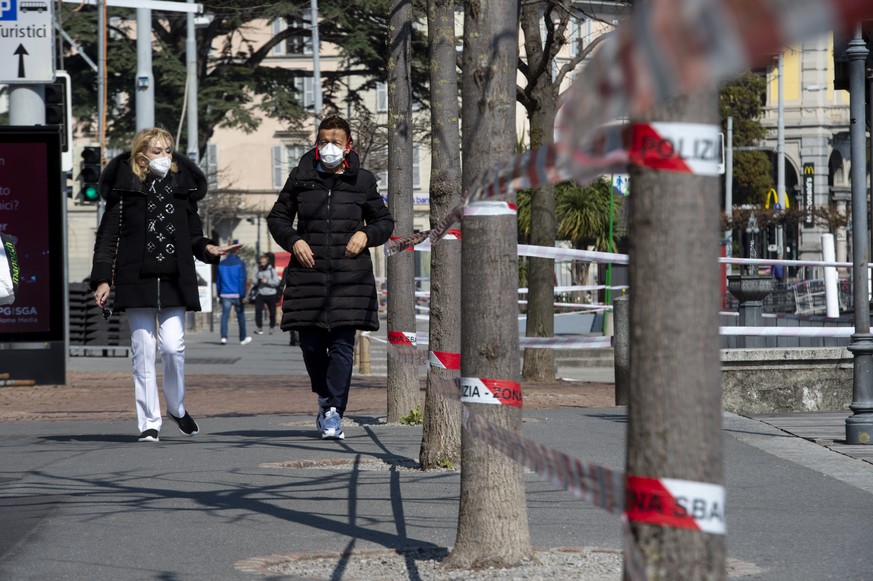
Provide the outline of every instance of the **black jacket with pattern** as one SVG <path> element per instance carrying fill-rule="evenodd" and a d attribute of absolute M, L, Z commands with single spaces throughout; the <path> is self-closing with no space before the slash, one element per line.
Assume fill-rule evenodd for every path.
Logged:
<path fill-rule="evenodd" d="M 185 156 L 174 153 L 173 158 L 179 169 L 177 173 L 169 172 L 176 211 L 173 215 L 175 228 L 177 274 L 158 278 L 141 276 L 146 240 L 146 186 L 133 172 L 129 161 L 131 152 L 126 152 L 111 160 L 100 176 L 100 194 L 107 204 L 97 234 L 89 286 L 94 290 L 102 282 L 109 282 L 115 289 L 115 302 L 112 309 L 174 307 L 183 307 L 191 311 L 200 311 L 200 303 L 194 257 L 208 263 L 218 263 L 218 258 L 206 257 L 205 246 L 216 243 L 203 236 L 201 223 L 197 211 L 197 202 L 207 194 L 207 181 L 201 169 Z"/>
<path fill-rule="evenodd" d="M 379 328 L 377 295 L 370 253 L 366 249 L 354 257 L 345 257 L 345 248 L 352 235 L 361 230 L 367 235 L 367 248 L 376 247 L 388 241 L 394 227 L 394 222 L 378 191 L 375 175 L 361 168 L 357 154 L 351 151 L 346 158 L 349 165 L 342 175 L 319 174 L 314 149 L 304 155 L 296 168 L 292 170 L 267 219 L 270 232 L 276 242 L 286 250 L 292 252 L 292 258 L 285 271 L 285 288 L 283 296 L 281 328 L 285 330 L 307 327 L 333 328 L 343 326 L 375 331 Z M 311 247 L 315 262 L 314 268 L 305 268 L 293 256 L 293 246 L 301 238 Z"/>

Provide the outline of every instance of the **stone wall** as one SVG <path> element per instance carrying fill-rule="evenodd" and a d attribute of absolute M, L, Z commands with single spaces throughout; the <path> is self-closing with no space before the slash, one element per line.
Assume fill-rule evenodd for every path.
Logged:
<path fill-rule="evenodd" d="M 852 400 L 853 366 L 853 357 L 847 349 L 839 347 L 823 348 L 731 349 L 721 350 L 722 370 L 723 410 L 745 415 L 832 410 L 847 410 Z"/>

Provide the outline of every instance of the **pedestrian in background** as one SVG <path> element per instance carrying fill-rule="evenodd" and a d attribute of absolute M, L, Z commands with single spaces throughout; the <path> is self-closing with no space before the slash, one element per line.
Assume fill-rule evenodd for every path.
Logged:
<path fill-rule="evenodd" d="M 231 310 L 235 310 L 239 327 L 239 340 L 241 345 L 245 345 L 251 342 L 252 338 L 246 334 L 245 305 L 248 283 L 245 265 L 237 254 L 230 254 L 218 266 L 218 273 L 216 279 L 216 289 L 222 305 L 222 313 L 220 325 L 220 343 L 226 346 L 228 334 L 228 323 Z"/>
<path fill-rule="evenodd" d="M 325 118 L 319 125 L 315 148 L 304 154 L 299 163 L 291 172 L 267 219 L 270 232 L 276 242 L 293 255 L 285 271 L 285 287 L 282 306 L 281 328 L 288 331 L 297 330 L 305 364 L 318 402 L 316 425 L 323 439 L 343 439 L 342 418 L 348 402 L 356 330 L 379 330 L 378 305 L 372 264 L 368 248 L 379 246 L 387 242 L 393 230 L 394 222 L 378 191 L 375 175 L 361 167 L 359 158 L 352 148 L 351 128 L 345 119 L 335 115 Z"/>
<path fill-rule="evenodd" d="M 184 327 L 186 311 L 200 311 L 200 304 L 194 258 L 215 264 L 221 255 L 238 251 L 239 243 L 221 247 L 203 235 L 196 204 L 207 194 L 207 181 L 201 170 L 185 156 L 175 153 L 173 137 L 161 127 L 140 130 L 133 138 L 130 149 L 111 160 L 100 177 L 99 190 L 107 205 L 96 235 L 90 282 L 96 303 L 110 315 L 106 302 L 113 286 L 115 290 L 114 311 L 127 311 L 131 337 L 131 358 L 135 392 L 135 405 L 141 442 L 158 442 L 162 421 L 156 376 L 156 349 L 160 348 L 163 365 L 163 389 L 168 415 L 185 435 L 196 435 L 200 428 L 185 408 L 184 357 Z"/>
<path fill-rule="evenodd" d="M 276 270 L 272 264 L 269 255 L 265 254 L 258 258 L 258 271 L 255 275 L 253 284 L 255 295 L 255 312 L 256 334 L 263 334 L 263 313 L 265 306 L 268 312 L 269 328 L 269 334 L 273 335 L 276 324 L 276 308 L 278 300 L 278 291 L 280 284 L 280 280 Z"/>

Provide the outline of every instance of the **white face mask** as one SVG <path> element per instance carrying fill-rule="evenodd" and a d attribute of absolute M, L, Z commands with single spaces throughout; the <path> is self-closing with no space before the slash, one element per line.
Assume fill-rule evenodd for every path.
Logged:
<path fill-rule="evenodd" d="M 331 169 L 337 166 L 342 161 L 344 154 L 344 150 L 332 143 L 329 143 L 319 148 L 319 159 L 324 166 Z"/>
<path fill-rule="evenodd" d="M 149 168 L 151 172 L 161 179 L 165 177 L 171 168 L 172 162 L 171 158 L 165 157 L 160 157 L 149 160 Z"/>

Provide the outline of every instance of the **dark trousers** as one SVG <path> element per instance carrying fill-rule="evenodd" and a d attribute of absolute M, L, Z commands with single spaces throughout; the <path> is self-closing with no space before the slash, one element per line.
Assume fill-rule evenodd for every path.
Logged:
<path fill-rule="evenodd" d="M 318 395 L 318 404 L 324 412 L 333 406 L 342 417 L 347 406 L 353 368 L 353 355 L 356 331 L 354 327 L 341 327 L 328 330 L 315 327 L 299 328 L 299 339 L 304 361 L 311 381 L 312 391 Z"/>
<path fill-rule="evenodd" d="M 258 294 L 255 299 L 255 321 L 257 329 L 262 329 L 263 317 L 263 311 L 266 304 L 269 320 L 269 326 L 271 329 L 276 327 L 276 306 L 279 298 L 278 294 L 275 295 L 265 296 Z"/>

